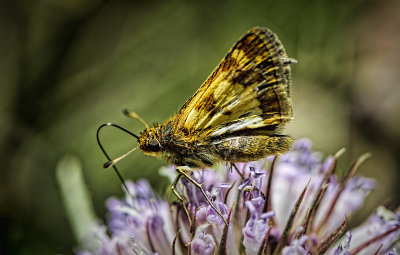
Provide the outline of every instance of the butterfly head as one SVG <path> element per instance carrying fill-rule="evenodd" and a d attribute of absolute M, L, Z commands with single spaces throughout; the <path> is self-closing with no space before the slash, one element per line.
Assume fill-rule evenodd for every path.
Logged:
<path fill-rule="evenodd" d="M 156 126 L 154 126 L 150 128 L 146 128 L 140 135 L 138 139 L 139 147 L 144 153 L 148 155 L 160 157 L 162 153 L 161 134 L 160 129 Z"/>

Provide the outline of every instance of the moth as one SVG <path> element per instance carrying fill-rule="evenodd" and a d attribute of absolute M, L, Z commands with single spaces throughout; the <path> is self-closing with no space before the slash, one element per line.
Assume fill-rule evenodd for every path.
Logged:
<path fill-rule="evenodd" d="M 211 166 L 221 162 L 239 162 L 254 161 L 269 155 L 286 152 L 292 144 L 292 138 L 281 133 L 286 122 L 292 121 L 292 105 L 290 97 L 291 70 L 289 64 L 296 61 L 288 57 L 283 46 L 276 35 L 267 28 L 255 27 L 242 36 L 194 95 L 188 99 L 178 113 L 162 124 L 156 124 L 140 133 L 138 140 L 139 147 L 145 154 L 165 159 L 171 164 L 178 166 L 187 166 L 191 168 L 202 168 Z"/>
<path fill-rule="evenodd" d="M 173 184 L 173 190 L 176 196 L 182 201 L 181 197 L 174 188 L 180 177 L 184 176 L 196 185 L 203 193 L 210 205 L 222 216 L 214 206 L 199 184 L 188 175 L 182 168 L 195 169 L 209 167 L 221 162 L 244 162 L 257 160 L 268 155 L 272 155 L 286 152 L 292 144 L 292 137 L 282 134 L 285 124 L 293 119 L 292 106 L 290 95 L 291 73 L 290 64 L 297 61 L 288 57 L 282 44 L 276 35 L 270 30 L 266 28 L 255 27 L 243 35 L 234 45 L 216 68 L 192 97 L 188 99 L 178 113 L 161 124 L 155 124 L 150 127 L 135 113 L 126 111 L 126 115 L 139 119 L 147 127 L 139 136 L 129 133 L 137 138 L 139 148 L 147 155 L 165 159 L 171 164 L 175 165 L 179 174 Z M 106 163 L 105 168 L 113 165 L 128 154 Z"/>

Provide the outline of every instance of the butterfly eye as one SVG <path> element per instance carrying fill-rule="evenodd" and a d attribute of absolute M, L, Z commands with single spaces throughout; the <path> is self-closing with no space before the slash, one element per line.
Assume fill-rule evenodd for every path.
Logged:
<path fill-rule="evenodd" d="M 160 151 L 161 147 L 160 149 L 160 144 L 158 140 L 153 138 L 149 140 L 148 145 L 151 151 L 155 152 Z"/>

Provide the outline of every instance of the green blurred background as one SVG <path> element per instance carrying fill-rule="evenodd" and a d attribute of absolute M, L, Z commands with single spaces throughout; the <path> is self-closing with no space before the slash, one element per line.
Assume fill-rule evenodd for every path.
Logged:
<path fill-rule="evenodd" d="M 310 137 L 315 147 L 327 156 L 346 146 L 347 152 L 340 160 L 339 169 L 345 169 L 362 153 L 370 151 L 374 156 L 360 168 L 360 173 L 378 179 L 378 190 L 368 198 L 366 213 L 385 201 L 392 205 L 399 204 L 400 118 L 400 2 L 396 0 L 387 1 L 347 0 L 328 1 L 316 0 L 276 1 L 142 1 L 117 0 L 111 1 L 87 0 L 0 0 L 0 158 L 1 166 L 0 193 L 0 254 L 70 254 L 77 242 L 67 219 L 55 173 L 58 160 L 67 154 L 77 156 L 80 160 L 97 215 L 105 215 L 104 201 L 108 196 L 122 194 L 120 183 L 113 172 L 101 169 L 105 159 L 96 143 L 95 134 L 98 125 L 107 122 L 117 123 L 138 134 L 143 128 L 140 122 L 122 116 L 121 110 L 126 107 L 136 111 L 148 122 L 162 122 L 178 110 L 207 77 L 237 39 L 246 31 L 255 26 L 267 26 L 277 33 L 290 56 L 299 61 L 293 68 L 293 99 L 295 120 L 288 127 L 288 133 L 297 138 Z M 139 151 L 119 163 L 119 167 L 126 179 L 147 178 L 159 193 L 165 189 L 166 181 L 160 178 L 157 169 L 166 162 L 143 156 Z M 103 131 L 104 145 L 113 157 L 120 155 L 136 144 L 135 139 L 112 128 Z"/>

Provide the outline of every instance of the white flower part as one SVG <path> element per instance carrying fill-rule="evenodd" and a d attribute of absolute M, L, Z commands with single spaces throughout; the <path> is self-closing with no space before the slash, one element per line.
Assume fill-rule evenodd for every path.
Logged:
<path fill-rule="evenodd" d="M 305 248 L 306 242 L 308 239 L 308 238 L 305 234 L 298 239 L 294 239 L 289 246 L 284 247 L 281 254 L 284 255 L 305 255 L 309 254 L 306 250 Z"/>
<path fill-rule="evenodd" d="M 353 212 L 358 210 L 363 204 L 365 199 L 369 193 L 375 185 L 375 181 L 373 179 L 362 177 L 356 176 L 351 179 L 346 187 L 343 191 L 336 203 L 331 216 L 325 226 L 324 231 L 325 233 L 329 233 L 338 227 L 343 221 L 347 215 L 351 215 Z M 337 183 L 336 178 L 331 183 L 321 204 L 319 212 L 318 211 L 316 221 L 319 225 L 323 219 L 324 220 L 330 206 L 339 189 L 339 183 Z"/>
<path fill-rule="evenodd" d="M 377 210 L 376 214 L 372 215 L 366 222 L 352 231 L 352 240 L 350 244 L 350 250 L 354 249 L 371 239 L 390 230 L 399 225 L 399 220 L 397 215 L 391 211 L 380 205 Z M 399 240 L 400 236 L 400 231 L 395 231 L 386 237 L 377 242 L 372 243 L 358 253 L 358 255 L 363 255 L 374 254 L 380 247 L 382 245 L 381 251 L 386 251 L 392 247 L 395 240 Z"/>
<path fill-rule="evenodd" d="M 159 173 L 160 175 L 168 178 L 171 183 L 175 180 L 177 174 L 174 167 L 170 165 L 168 166 L 163 166 L 159 169 Z"/>
<path fill-rule="evenodd" d="M 345 237 L 343 237 L 341 242 L 340 243 L 336 248 L 331 250 L 330 255 L 350 255 L 349 248 L 350 250 L 350 244 L 352 236 L 351 231 L 347 231 L 349 232 L 346 232 Z"/>
<path fill-rule="evenodd" d="M 204 232 L 197 233 L 200 231 L 196 231 L 196 235 L 194 239 L 191 242 L 191 246 L 192 254 L 199 255 L 210 255 L 213 253 L 216 244 L 214 239 L 212 235 L 211 235 Z"/>
<path fill-rule="evenodd" d="M 272 192 L 272 207 L 276 213 L 277 217 L 276 217 L 279 228 L 282 232 L 297 200 L 309 181 L 311 181 L 309 188 L 304 198 L 299 211 L 302 215 L 306 210 L 312 201 L 312 194 L 314 194 L 321 180 L 321 176 L 314 176 L 307 172 L 299 173 L 299 168 L 292 164 L 286 163 L 280 163 L 276 166 L 275 175 L 273 179 Z"/>
<path fill-rule="evenodd" d="M 268 223 L 268 219 L 258 219 L 254 217 L 252 217 L 256 215 L 253 215 L 248 221 L 245 226 L 242 230 L 244 239 L 243 238 L 243 243 L 247 255 L 255 255 L 257 254 L 259 249 L 262 244 L 267 233 L 269 229 Z"/>

